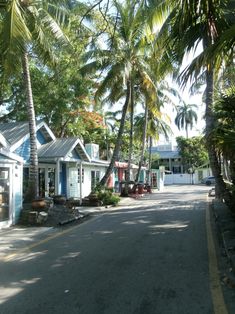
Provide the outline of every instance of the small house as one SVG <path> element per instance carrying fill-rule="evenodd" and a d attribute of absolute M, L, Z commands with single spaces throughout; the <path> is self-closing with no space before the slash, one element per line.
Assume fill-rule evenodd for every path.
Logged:
<path fill-rule="evenodd" d="M 17 155 L 9 151 L 8 147 L 8 143 L 2 134 L 0 134 L 0 197 L 0 228 L 9 226 L 16 223 L 18 221 L 21 209 L 22 209 L 22 172 L 23 160 Z"/>
<path fill-rule="evenodd" d="M 44 121 L 38 121 L 36 127 L 39 168 L 39 193 L 41 197 L 50 196 L 61 194 L 67 198 L 74 197 L 82 198 L 88 195 L 105 173 L 109 163 L 108 161 L 99 160 L 99 147 L 94 144 L 89 144 L 85 148 L 79 138 L 75 137 L 57 139 Z M 13 206 L 14 201 L 22 205 L 22 188 L 27 180 L 29 172 L 29 164 L 30 150 L 28 122 L 12 122 L 10 123 L 4 123 L 0 124 L 0 142 L 2 147 L 1 154 L 0 175 L 2 175 L 2 181 L 8 182 L 2 190 L 6 195 L 7 186 L 14 188 L 14 198 L 9 199 L 10 214 L 8 215 L 5 209 L 1 211 L 0 220 L 5 220 L 8 216 L 13 218 L 7 220 L 11 223 L 16 223 L 19 215 L 20 208 L 17 204 Z M 17 181 L 20 184 L 12 184 Z M 11 195 L 11 189 L 8 194 Z M 13 208 L 17 205 L 17 209 Z"/>

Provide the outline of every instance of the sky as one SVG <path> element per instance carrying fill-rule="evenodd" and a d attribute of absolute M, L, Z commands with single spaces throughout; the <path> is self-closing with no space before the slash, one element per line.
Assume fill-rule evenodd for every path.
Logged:
<path fill-rule="evenodd" d="M 190 95 L 189 88 L 183 91 L 179 92 L 184 101 L 189 104 L 196 104 L 198 107 L 197 113 L 198 119 L 197 124 L 196 122 L 191 131 L 189 128 L 189 137 L 198 136 L 202 134 L 205 127 L 205 122 L 204 118 L 205 106 L 202 101 L 202 93 L 199 93 L 194 95 Z M 160 136 L 158 143 L 154 143 L 154 145 L 167 143 L 168 142 L 173 142 L 174 146 L 176 143 L 176 137 L 181 136 L 182 136 L 186 137 L 186 133 L 184 129 L 183 130 L 179 130 L 175 124 L 174 122 L 176 115 L 176 111 L 171 104 L 169 104 L 164 107 L 161 111 L 169 116 L 171 121 L 170 126 L 172 130 L 172 136 L 169 136 L 169 141 L 168 141 L 163 137 L 165 136 Z M 143 109 L 142 106 L 137 106 L 136 112 L 137 116 L 139 111 L 139 113 L 143 113 Z M 120 104 L 121 103 L 117 104 L 112 107 L 112 111 L 120 110 Z M 176 105 L 180 103 L 176 102 Z"/>
<path fill-rule="evenodd" d="M 205 105 L 202 100 L 202 98 L 205 87 L 206 86 L 202 87 L 202 90 L 196 94 L 192 95 L 191 94 L 189 90 L 190 90 L 190 84 L 188 83 L 183 91 L 180 91 L 180 94 L 183 100 L 188 104 L 195 104 L 198 106 L 197 113 L 198 118 L 197 123 L 196 122 L 191 131 L 189 128 L 189 137 L 197 136 L 202 134 L 204 130 L 205 126 L 205 121 L 204 117 L 205 111 Z M 186 133 L 185 130 L 179 130 L 176 126 L 174 122 L 176 115 L 176 111 L 174 110 L 173 112 L 172 107 L 167 107 L 169 108 L 165 108 L 166 112 L 170 115 L 171 119 L 171 127 L 174 135 L 173 136 L 173 140 L 178 136 L 182 136 L 186 137 Z M 185 57 L 182 64 L 181 71 L 183 71 L 189 64 L 192 60 L 194 58 L 199 54 L 200 54 L 202 50 L 202 46 L 200 43 L 197 47 L 196 51 L 194 51 L 185 56 Z M 174 82 L 173 81 L 173 86 L 178 90 L 179 90 L 176 86 Z"/>
<path fill-rule="evenodd" d="M 202 101 L 202 95 L 201 93 L 191 96 L 188 90 L 183 91 L 185 92 L 181 92 L 181 95 L 184 101 L 189 104 L 196 104 L 198 107 L 197 113 L 198 117 L 198 120 L 195 124 L 192 129 L 193 130 L 189 129 L 189 137 L 196 136 L 202 134 L 205 127 L 205 122 L 204 118 L 205 106 Z M 176 138 L 178 136 L 182 136 L 186 137 L 186 133 L 184 129 L 183 130 L 179 130 L 175 124 L 174 122 L 176 115 L 176 110 L 173 110 L 173 109 L 171 105 L 165 107 L 162 111 L 170 116 L 171 120 L 171 127 L 173 134 L 172 138 Z"/>

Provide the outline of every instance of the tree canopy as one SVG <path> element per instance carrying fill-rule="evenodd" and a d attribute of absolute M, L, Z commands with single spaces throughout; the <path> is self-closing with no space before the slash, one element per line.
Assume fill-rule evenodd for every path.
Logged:
<path fill-rule="evenodd" d="M 194 170 L 203 166 L 207 166 L 209 161 L 205 143 L 205 141 L 202 136 L 197 136 L 195 137 L 190 138 L 178 137 L 176 138 L 177 144 L 182 161 L 186 171 L 191 168 Z"/>
<path fill-rule="evenodd" d="M 105 156 L 110 159 L 110 167 L 103 181 L 106 182 L 115 161 L 120 158 L 138 163 L 142 164 L 147 145 L 162 132 L 166 137 L 169 132 L 167 121 L 162 113 L 163 103 L 172 104 L 169 96 L 173 91 L 172 87 L 165 93 L 166 82 L 171 78 L 182 86 L 191 83 L 195 90 L 200 86 L 204 86 L 205 119 L 206 123 L 205 133 L 206 145 L 212 170 L 215 176 L 219 194 L 227 200 L 227 190 L 222 176 L 221 159 L 226 157 L 230 166 L 234 154 L 232 118 L 234 99 L 234 46 L 235 5 L 233 0 L 222 1 L 192 0 L 139 1 L 135 0 L 119 1 L 92 1 L 88 4 L 77 1 L 26 1 L 13 0 L 0 2 L 0 87 L 1 122 L 29 120 L 31 126 L 35 126 L 34 108 L 37 119 L 44 119 L 59 137 L 78 136 L 85 142 L 97 142 L 101 146 Z M 206 160 L 203 139 L 178 139 L 186 165 L 198 167 Z M 183 99 L 176 107 L 178 111 L 175 122 L 180 129 L 185 129 L 188 138 L 188 130 L 197 120 L 197 106 L 188 103 Z M 196 53 L 199 46 L 203 47 L 182 71 L 185 55 Z M 34 140 L 30 151 L 36 151 L 34 130 L 32 128 L 31 136 Z M 111 119 L 110 111 L 120 112 Z M 28 108 L 32 109 L 30 116 Z M 25 82 L 21 79 L 23 74 Z M 132 121 L 136 122 L 135 128 Z"/>

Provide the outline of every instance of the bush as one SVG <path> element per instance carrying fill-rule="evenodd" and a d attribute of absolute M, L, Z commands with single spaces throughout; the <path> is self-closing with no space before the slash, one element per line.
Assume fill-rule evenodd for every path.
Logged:
<path fill-rule="evenodd" d="M 108 189 L 104 189 L 106 190 L 99 191 L 98 194 L 98 199 L 101 200 L 103 205 L 117 205 L 120 200 L 119 196 L 113 194 L 112 190 Z"/>

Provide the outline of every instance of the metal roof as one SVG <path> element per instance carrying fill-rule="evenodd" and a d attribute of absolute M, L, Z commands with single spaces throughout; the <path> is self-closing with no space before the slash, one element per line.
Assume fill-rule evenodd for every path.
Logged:
<path fill-rule="evenodd" d="M 13 153 L 4 148 L 0 148 L 0 155 L 4 155 L 3 156 L 19 162 L 22 163 L 23 163 L 23 158 L 22 158 L 16 154 Z"/>
<path fill-rule="evenodd" d="M 28 134 L 29 131 L 28 122 L 12 122 L 8 123 L 0 123 L 0 131 L 7 141 L 12 145 L 18 141 L 27 134 Z"/>
<path fill-rule="evenodd" d="M 60 138 L 43 145 L 38 149 L 38 156 L 40 159 L 47 158 L 61 158 L 66 157 L 71 153 L 73 149 L 75 149 L 79 155 L 81 159 L 88 161 L 90 161 L 89 157 L 79 139 L 74 137 L 69 137 L 71 138 Z"/>
<path fill-rule="evenodd" d="M 0 123 L 0 132 L 9 143 L 11 146 L 13 145 L 29 134 L 29 123 L 27 122 L 10 122 L 8 123 Z M 41 128 L 40 129 L 41 131 L 45 137 L 49 140 L 50 140 L 55 138 L 53 133 L 52 133 L 44 121 L 36 121 L 37 129 Z"/>
<path fill-rule="evenodd" d="M 10 145 L 10 144 L 0 132 L 0 147 L 6 147 Z"/>

